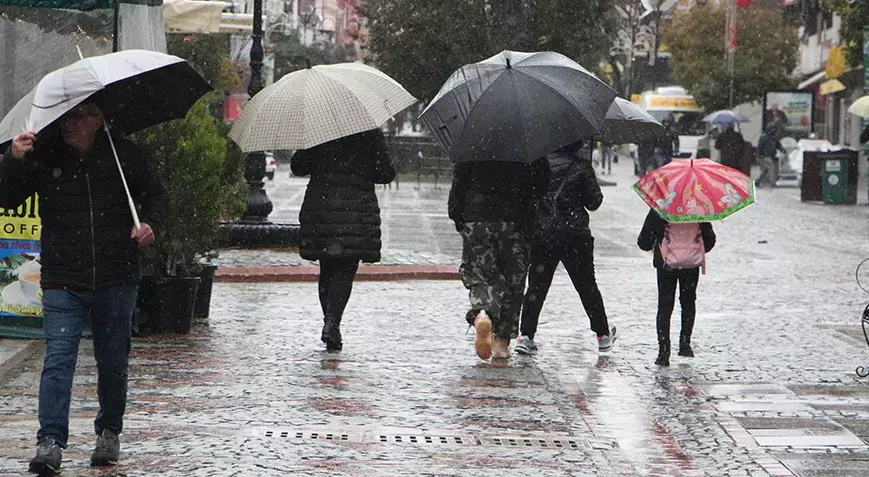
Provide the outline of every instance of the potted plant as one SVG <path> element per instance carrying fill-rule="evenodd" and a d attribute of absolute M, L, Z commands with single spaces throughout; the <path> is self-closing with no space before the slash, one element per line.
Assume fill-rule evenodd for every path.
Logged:
<path fill-rule="evenodd" d="M 144 267 L 145 272 L 140 293 L 140 304 L 151 329 L 158 332 L 189 332 L 198 288 L 203 274 L 213 278 L 214 269 L 206 263 L 215 257 L 222 240 L 218 219 L 229 216 L 236 216 L 244 210 L 245 189 L 241 177 L 242 162 L 240 153 L 230 146 L 224 125 L 209 113 L 210 105 L 220 93 L 212 93 L 193 106 L 185 119 L 162 124 L 137 134 L 134 139 L 143 150 L 156 174 L 162 179 L 169 196 L 168 212 L 156 243 L 145 251 Z M 210 281 L 198 296 L 210 299 Z M 207 314 L 208 302 L 200 303 L 206 309 L 198 314 Z"/>

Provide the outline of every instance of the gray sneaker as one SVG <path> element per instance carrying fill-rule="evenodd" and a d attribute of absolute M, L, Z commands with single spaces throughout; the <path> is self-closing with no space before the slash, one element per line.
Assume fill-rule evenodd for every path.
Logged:
<path fill-rule="evenodd" d="M 613 345 L 617 338 L 617 330 L 615 326 L 613 326 L 609 334 L 597 337 L 597 341 L 599 349 L 602 352 L 611 350 Z"/>
<path fill-rule="evenodd" d="M 518 338 L 514 349 L 518 354 L 527 355 L 532 355 L 536 354 L 538 350 L 538 346 L 532 339 L 527 336 L 522 335 Z"/>
<path fill-rule="evenodd" d="M 43 475 L 47 475 L 60 470 L 62 459 L 62 450 L 52 437 L 42 437 L 37 444 L 37 454 L 29 463 L 29 472 Z"/>
<path fill-rule="evenodd" d="M 91 466 L 112 466 L 117 465 L 119 459 L 120 445 L 118 434 L 110 430 L 105 429 L 102 434 L 98 436 L 95 449 L 91 455 Z"/>

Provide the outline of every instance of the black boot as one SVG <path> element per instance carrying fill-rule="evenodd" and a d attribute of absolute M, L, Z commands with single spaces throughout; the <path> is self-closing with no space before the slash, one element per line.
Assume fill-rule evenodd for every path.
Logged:
<path fill-rule="evenodd" d="M 671 352 L 671 347 L 669 339 L 659 341 L 659 348 L 658 355 L 655 361 L 655 364 L 661 366 L 669 366 L 669 360 Z"/>
<path fill-rule="evenodd" d="M 693 312 L 688 315 L 683 314 L 682 319 L 678 355 L 685 357 L 695 357 L 691 346 L 691 339 L 695 318 Z"/>
<path fill-rule="evenodd" d="M 340 330 L 340 318 L 330 316 L 326 316 L 324 319 L 324 326 L 322 332 L 321 339 L 326 345 L 326 350 L 329 352 L 333 352 L 342 350 L 343 346 Z"/>
<path fill-rule="evenodd" d="M 695 357 L 690 343 L 690 336 L 682 335 L 680 337 L 678 356 L 687 357 Z"/>

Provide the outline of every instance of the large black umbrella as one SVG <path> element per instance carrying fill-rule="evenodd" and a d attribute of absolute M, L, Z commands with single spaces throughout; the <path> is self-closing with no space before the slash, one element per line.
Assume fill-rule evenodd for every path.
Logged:
<path fill-rule="evenodd" d="M 666 134 L 663 125 L 648 113 L 632 103 L 620 98 L 616 98 L 610 107 L 601 126 L 597 139 L 606 143 L 617 144 L 633 143 L 638 144 L 664 138 Z"/>
<path fill-rule="evenodd" d="M 594 137 L 617 93 L 580 65 L 561 54 L 553 52 L 528 53 L 505 51 L 484 61 L 462 67 L 453 74 L 420 117 L 454 162 L 477 161 L 498 161 L 531 162 L 551 151 L 580 140 Z"/>

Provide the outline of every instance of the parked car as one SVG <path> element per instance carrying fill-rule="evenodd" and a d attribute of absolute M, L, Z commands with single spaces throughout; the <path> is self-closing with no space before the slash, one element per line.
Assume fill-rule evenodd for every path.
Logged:
<path fill-rule="evenodd" d="M 265 155 L 266 166 L 265 167 L 265 175 L 270 181 L 274 179 L 277 168 L 277 162 L 272 152 L 266 152 Z"/>

